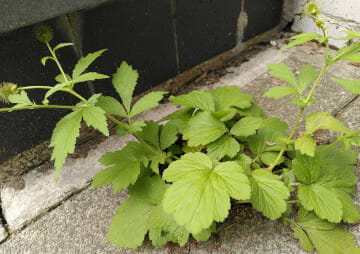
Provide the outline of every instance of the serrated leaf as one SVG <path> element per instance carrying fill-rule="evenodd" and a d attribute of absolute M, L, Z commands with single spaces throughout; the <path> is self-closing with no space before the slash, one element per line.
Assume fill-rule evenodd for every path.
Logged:
<path fill-rule="evenodd" d="M 190 93 L 176 97 L 172 96 L 170 96 L 169 100 L 173 102 L 174 105 L 179 105 L 186 106 L 192 108 L 197 108 L 202 110 L 211 111 L 215 111 L 215 105 L 214 100 L 210 93 L 203 91 L 192 91 Z"/>
<path fill-rule="evenodd" d="M 261 160 L 264 164 L 269 166 L 270 165 L 277 159 L 279 153 L 277 152 L 264 152 L 260 157 Z M 284 157 L 282 156 L 279 161 L 278 161 L 276 165 L 279 165 L 284 162 Z"/>
<path fill-rule="evenodd" d="M 343 125 L 340 121 L 335 118 L 331 116 L 330 116 L 328 112 L 317 112 L 311 114 L 306 117 L 306 134 L 311 134 L 320 129 L 330 129 L 336 131 L 340 131 L 345 133 L 349 133 L 351 131 Z"/>
<path fill-rule="evenodd" d="M 105 136 L 109 136 L 109 132 L 105 114 L 105 111 L 99 107 L 90 105 L 89 106 L 83 109 L 83 118 L 86 123 L 89 127 L 92 126 L 96 129 L 103 133 Z"/>
<path fill-rule="evenodd" d="M 107 50 L 108 49 L 103 49 L 92 53 L 90 53 L 85 57 L 80 58 L 78 62 L 75 66 L 73 70 L 72 77 L 73 80 L 77 79 L 88 67 L 91 63 L 95 61 L 97 58 L 101 56 L 103 52 Z"/>
<path fill-rule="evenodd" d="M 221 159 L 225 156 L 232 158 L 240 151 L 240 144 L 233 138 L 227 135 L 225 135 L 210 144 L 207 147 L 208 156 L 216 160 L 220 160 Z"/>
<path fill-rule="evenodd" d="M 28 97 L 27 93 L 23 90 L 20 93 L 12 95 L 9 96 L 8 99 L 10 102 L 15 104 L 17 105 L 13 106 L 15 108 L 20 107 L 33 105 L 33 104 Z"/>
<path fill-rule="evenodd" d="M 289 95 L 295 94 L 299 94 L 299 92 L 295 89 L 291 87 L 285 86 L 276 86 L 278 87 L 273 87 L 271 88 L 263 94 L 263 97 L 270 98 L 279 99 Z"/>
<path fill-rule="evenodd" d="M 159 101 L 161 101 L 163 97 L 163 95 L 167 92 L 152 92 L 139 99 L 132 108 L 130 113 L 130 117 L 133 117 L 138 114 L 149 109 L 157 107 L 159 105 Z"/>
<path fill-rule="evenodd" d="M 303 34 L 296 35 L 290 38 L 290 39 L 294 40 L 287 45 L 282 48 L 281 47 L 281 51 L 292 47 L 298 45 L 300 45 L 304 43 L 312 40 L 318 38 L 319 38 L 323 37 L 318 34 L 312 33 L 301 33 Z"/>
<path fill-rule="evenodd" d="M 51 158 L 51 160 L 55 160 L 55 178 L 58 179 L 60 174 L 61 169 L 66 159 L 67 155 L 73 153 L 75 148 L 76 140 L 79 135 L 80 124 L 82 119 L 83 114 L 83 110 L 79 110 L 70 113 L 64 117 L 57 123 L 52 135 L 51 140 L 49 147 L 54 147 Z"/>
<path fill-rule="evenodd" d="M 300 71 L 299 80 L 299 92 L 302 93 L 311 82 L 317 77 L 318 73 L 312 66 L 308 64 Z"/>
<path fill-rule="evenodd" d="M 191 233 L 196 234 L 209 227 L 214 221 L 223 221 L 227 216 L 230 205 L 230 196 L 240 199 L 248 199 L 250 196 L 250 187 L 247 177 L 243 174 L 243 170 L 239 164 L 235 162 L 231 162 L 219 163 L 213 170 L 211 161 L 205 154 L 199 153 L 188 153 L 181 157 L 181 159 L 171 163 L 164 173 L 163 177 L 165 180 L 174 182 L 167 190 L 163 201 L 163 205 L 165 212 L 174 214 L 174 218 L 179 225 L 184 225 Z"/>
<path fill-rule="evenodd" d="M 315 182 L 319 179 L 320 173 L 321 161 L 318 156 L 314 157 L 311 157 L 307 155 L 297 152 L 296 157 L 297 158 L 292 161 L 293 170 L 298 180 L 303 183 L 310 184 Z"/>
<path fill-rule="evenodd" d="M 305 211 L 304 209 L 300 209 L 297 223 L 291 223 L 291 227 L 295 232 L 295 237 L 299 239 L 302 247 L 306 250 L 312 252 L 314 251 L 313 247 L 315 247 L 319 254 L 356 254 L 360 253 L 360 249 L 359 248 L 354 240 L 354 236 L 350 233 L 344 230 L 341 226 L 334 224 L 328 222 L 317 217 L 314 213 Z"/>
<path fill-rule="evenodd" d="M 266 115 L 263 110 L 259 107 L 257 103 L 253 101 L 250 107 L 245 109 L 237 109 L 237 113 L 241 115 L 242 116 L 249 116 L 265 118 L 266 116 Z"/>
<path fill-rule="evenodd" d="M 209 112 L 203 111 L 205 112 L 200 112 L 190 119 L 186 128 L 183 132 L 183 138 L 188 141 L 188 145 L 191 146 L 205 145 L 213 141 L 214 141 L 220 137 L 228 130 L 224 123 L 220 121 L 220 120 L 216 118 Z"/>
<path fill-rule="evenodd" d="M 127 117 L 127 115 L 123 107 L 120 103 L 120 102 L 113 98 L 114 97 L 106 96 L 101 96 L 98 100 L 96 104 L 96 106 L 101 107 L 105 112 L 109 114 L 121 116 L 123 117 Z"/>
<path fill-rule="evenodd" d="M 255 134 L 257 129 L 258 129 L 262 126 L 263 120 L 262 118 L 252 117 L 245 117 L 241 119 L 231 128 L 230 132 L 233 134 L 233 135 L 241 137 L 241 136 L 246 137 Z"/>
<path fill-rule="evenodd" d="M 344 47 L 337 51 L 336 55 L 333 59 L 336 61 L 342 59 L 347 56 L 356 53 L 360 50 L 360 45 L 359 43 L 355 43 L 348 46 L 344 46 Z"/>
<path fill-rule="evenodd" d="M 102 74 L 94 72 L 88 72 L 81 75 L 74 79 L 73 78 L 73 83 L 79 83 L 83 82 L 96 80 L 100 79 L 104 79 L 109 78 L 109 76 Z"/>
<path fill-rule="evenodd" d="M 326 219 L 331 222 L 339 223 L 341 221 L 343 214 L 343 208 L 342 204 L 338 198 L 337 198 L 335 193 L 330 189 L 320 184 L 316 184 L 312 185 L 302 185 L 298 187 L 298 197 L 305 209 L 309 211 L 314 211 L 321 219 Z"/>
<path fill-rule="evenodd" d="M 141 245 L 147 232 L 149 228 L 149 218 L 150 218 L 153 206 L 151 203 L 145 202 L 140 200 L 128 199 L 120 206 L 112 220 L 106 239 L 110 242 L 120 247 L 135 248 Z"/>
<path fill-rule="evenodd" d="M 251 200 L 252 205 L 259 211 L 263 212 L 265 216 L 273 220 L 279 218 L 281 214 L 285 212 L 287 207 L 286 202 L 290 195 L 288 188 L 280 181 L 279 177 L 264 169 L 258 169 L 253 171 L 250 179 L 252 187 Z"/>
<path fill-rule="evenodd" d="M 285 134 L 288 128 L 288 127 L 287 123 L 278 118 L 274 117 L 270 117 L 263 120 L 261 127 L 261 129 L 268 129 L 273 130 L 271 131 L 281 134 L 279 133 Z"/>
<path fill-rule="evenodd" d="M 170 122 L 169 121 L 166 125 L 161 128 L 160 137 L 160 146 L 161 150 L 164 150 L 171 146 L 173 144 L 174 144 L 177 139 L 177 132 L 178 134 L 177 126 L 173 124 Z"/>
<path fill-rule="evenodd" d="M 47 61 L 47 60 L 52 59 L 50 60 L 54 60 L 54 58 L 50 56 L 46 56 L 42 58 L 41 61 L 42 65 L 45 66 Z"/>
<path fill-rule="evenodd" d="M 298 83 L 295 76 L 288 66 L 281 62 L 277 64 L 267 64 L 267 66 L 270 70 L 269 74 L 276 78 L 278 78 L 284 81 L 292 86 L 296 89 L 298 89 Z"/>
<path fill-rule="evenodd" d="M 225 86 L 221 87 L 219 87 L 215 88 L 217 89 L 206 91 L 212 95 L 215 105 L 215 111 L 219 112 L 220 111 L 229 110 L 229 109 L 234 107 L 242 109 L 248 108 L 251 106 L 253 99 L 252 95 L 244 93 L 242 93 L 239 87 L 235 86 Z"/>
<path fill-rule="evenodd" d="M 137 82 L 139 75 L 137 71 L 133 69 L 131 65 L 129 65 L 124 61 L 123 61 L 117 71 L 113 76 L 113 84 L 116 90 L 120 96 L 125 107 L 126 111 L 130 113 L 130 107 L 132 99 L 133 92 L 137 83 Z"/>
<path fill-rule="evenodd" d="M 345 88 L 347 90 L 354 94 L 360 94 L 360 80 L 341 79 L 337 78 L 332 78 L 333 81 L 339 84 Z"/>
<path fill-rule="evenodd" d="M 101 186 L 106 186 L 113 182 L 113 189 L 115 193 L 121 189 L 127 187 L 131 184 L 135 183 L 140 173 L 140 166 L 142 162 L 145 166 L 148 162 L 149 153 L 148 149 L 141 144 L 136 142 L 129 142 L 122 150 L 114 152 L 110 152 L 103 155 L 99 160 L 102 164 L 109 167 L 97 173 L 93 178 L 92 187 L 95 188 Z"/>
<path fill-rule="evenodd" d="M 302 154 L 306 154 L 310 156 L 314 156 L 316 145 L 316 144 L 309 134 L 304 136 L 300 136 L 300 137 L 296 139 L 295 144 L 295 149 L 300 151 Z"/>
<path fill-rule="evenodd" d="M 53 50 L 54 52 L 59 49 L 65 47 L 71 46 L 75 44 L 71 43 L 61 43 L 57 45 L 53 48 Z"/>

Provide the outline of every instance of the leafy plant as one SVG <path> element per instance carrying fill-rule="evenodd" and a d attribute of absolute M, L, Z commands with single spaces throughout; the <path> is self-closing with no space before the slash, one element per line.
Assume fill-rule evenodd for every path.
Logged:
<path fill-rule="evenodd" d="M 38 38 L 47 45 L 51 55 L 40 60 L 45 65 L 48 59 L 56 63 L 60 72 L 55 86 L 40 86 L 20 87 L 11 83 L 4 83 L 0 91 L 1 98 L 14 104 L 11 108 L 0 109 L 4 111 L 45 108 L 68 108 L 71 112 L 59 121 L 52 135 L 50 147 L 54 148 L 52 158 L 55 162 L 57 179 L 68 154 L 73 152 L 82 121 L 108 136 L 107 118 L 117 124 L 117 134 L 122 135 L 132 135 L 138 140 L 129 143 L 121 150 L 104 154 L 99 161 L 107 168 L 94 175 L 92 187 L 106 186 L 112 183 L 114 192 L 127 188 L 131 198 L 121 204 L 113 219 L 107 237 L 109 241 L 121 247 L 135 248 L 141 245 L 147 233 L 154 246 L 160 246 L 170 241 L 183 245 L 188 241 L 190 234 L 197 240 L 205 242 L 216 229 L 216 223 L 224 221 L 227 217 L 232 203 L 248 203 L 271 220 L 280 218 L 294 230 L 294 236 L 298 238 L 303 249 L 313 253 L 315 249 L 320 253 L 360 253 L 352 235 L 338 223 L 356 223 L 359 219 L 359 211 L 352 199 L 355 192 L 355 165 L 357 161 L 357 153 L 349 148 L 360 145 L 358 134 L 360 130 L 351 131 L 327 112 L 318 112 L 306 116 L 306 133 L 294 139 L 296 130 L 306 108 L 316 102 L 312 96 L 328 66 L 343 60 L 360 62 L 360 33 L 346 30 L 344 40 L 353 40 L 352 44 L 339 50 L 334 57 L 330 56 L 327 29 L 320 16 L 318 6 L 312 2 L 306 8 L 306 13 L 314 19 L 323 34 L 302 34 L 292 37 L 293 41 L 286 45 L 282 50 L 316 39 L 325 45 L 325 63 L 320 71 L 308 65 L 301 70 L 298 77 L 283 63 L 269 64 L 270 75 L 285 82 L 289 85 L 270 88 L 263 96 L 276 99 L 291 95 L 297 96 L 290 102 L 299 106 L 299 114 L 295 124 L 287 136 L 288 125 L 279 119 L 266 117 L 251 95 L 243 93 L 236 86 L 222 87 L 207 91 L 195 91 L 176 97 L 170 96 L 169 101 L 183 107 L 158 122 L 151 121 L 133 120 L 134 116 L 157 106 L 164 96 L 165 92 L 151 92 L 133 104 L 133 94 L 138 78 L 138 72 L 124 61 L 112 77 L 113 85 L 122 101 L 96 93 L 86 100 L 75 91 L 74 87 L 88 80 L 108 78 L 106 75 L 85 71 L 90 64 L 103 54 L 103 49 L 78 60 L 71 76 L 64 72 L 55 54 L 58 49 L 72 45 L 66 42 L 51 49 L 49 29 L 41 28 Z M 61 91 L 76 96 L 80 102 L 74 106 L 49 105 L 50 96 Z M 312 136 L 319 129 L 329 129 L 339 133 L 337 140 L 329 145 L 317 145 Z M 43 102 L 40 106 L 29 99 L 26 93 L 27 89 L 47 89 Z M 359 80 L 332 79 L 354 94 L 360 94 Z"/>

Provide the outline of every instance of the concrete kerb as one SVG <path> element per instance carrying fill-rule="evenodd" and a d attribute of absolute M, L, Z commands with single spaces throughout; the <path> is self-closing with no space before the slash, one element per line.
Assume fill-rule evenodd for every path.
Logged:
<path fill-rule="evenodd" d="M 99 200 L 99 196 L 103 191 L 87 189 L 91 176 L 102 168 L 97 161 L 103 152 L 119 149 L 129 140 L 116 136 L 111 136 L 88 153 L 87 158 L 72 158 L 67 161 L 62 173 L 65 182 L 50 183 L 54 170 L 50 169 L 44 173 L 38 171 L 30 172 L 24 176 L 25 189 L 16 191 L 9 188 L 3 188 L 1 192 L 4 214 L 10 230 L 14 231 L 23 227 L 37 218 L 37 221 L 33 222 L 22 231 L 13 235 L 10 239 L 0 246 L 0 252 L 6 250 L 15 250 L 7 253 L 17 253 L 15 245 L 20 244 L 19 239 L 23 241 L 23 247 L 29 247 L 33 238 L 25 239 L 31 234 L 35 234 L 40 237 L 53 237 L 57 235 L 55 231 L 63 230 L 63 235 L 68 230 L 75 230 L 71 223 L 77 224 L 69 218 L 65 228 L 54 222 L 57 216 L 63 216 L 65 206 L 72 207 L 73 199 L 80 203 L 84 195 L 94 195 L 94 199 Z M 320 65 L 319 57 L 322 51 L 315 48 L 310 54 L 295 50 L 284 53 L 280 53 L 272 48 L 268 48 L 237 68 L 233 67 L 226 68 L 232 73 L 226 74 L 217 82 L 210 86 L 235 85 L 242 86 L 243 91 L 251 93 L 270 116 L 277 116 L 284 117 L 291 127 L 296 109 L 288 106 L 289 99 L 274 101 L 260 97 L 267 88 L 273 86 L 276 82 L 266 74 L 267 69 L 265 64 L 270 62 L 274 63 L 284 60 L 296 71 L 308 63 L 312 63 L 316 66 Z M 291 231 L 282 228 L 278 222 L 268 221 L 256 212 L 252 219 L 248 218 L 244 221 L 243 214 L 237 214 L 234 218 L 243 222 L 234 227 L 231 221 L 226 222 L 219 234 L 220 245 L 214 237 L 208 243 L 202 243 L 191 249 L 192 253 L 203 253 L 219 248 L 218 253 L 232 252 L 243 253 L 237 251 L 243 245 L 250 247 L 246 253 L 256 253 L 268 251 L 275 253 L 302 253 L 296 242 L 291 235 Z M 342 105 L 353 98 L 351 94 L 347 93 L 340 87 L 331 82 L 327 74 L 324 79 L 326 84 L 315 95 L 319 105 L 315 110 L 341 110 Z M 156 120 L 161 118 L 177 108 L 168 104 L 164 104 L 139 118 L 147 120 Z M 345 64 L 343 66 L 331 69 L 333 75 L 359 78 L 358 67 Z M 72 242 L 72 246 L 67 253 L 89 253 L 84 251 L 89 250 L 77 242 Z M 109 251 L 92 253 L 125 253 L 124 249 L 116 251 L 104 243 L 94 240 L 95 243 Z M 91 232 L 79 232 L 76 228 L 76 239 L 81 241 L 81 237 L 95 237 Z M 72 191 L 83 189 L 84 187 L 85 191 L 65 201 Z M 145 253 L 155 252 L 154 249 L 144 246 L 140 250 Z M 57 205 L 62 202 L 65 202 L 49 213 L 45 213 L 49 208 Z M 102 220 L 94 210 L 90 212 L 95 214 L 92 220 Z M 79 204 L 75 217 L 87 210 L 81 210 Z M 114 199 L 109 198 L 109 202 L 119 203 L 118 196 Z M 91 222 L 84 219 L 82 226 Z M 91 209 L 100 209 L 95 204 Z M 246 232 L 250 232 L 249 238 L 245 237 Z M 69 241 L 68 236 L 63 236 L 64 240 Z M 124 192 L 119 199 L 123 200 L 125 194 Z M 355 232 L 359 231 L 359 228 L 351 229 Z M 279 239 L 273 235 L 280 233 Z M 104 224 L 108 225 L 110 216 Z M 340 116 L 347 118 L 341 111 Z M 251 243 L 260 243 L 257 247 Z M 23 215 L 29 210 L 28 216 Z M 47 236 L 41 235 L 46 231 Z M 64 248 L 56 247 L 57 248 L 66 251 Z M 94 244 L 89 245 L 96 248 Z M 71 213 L 71 209 L 66 211 Z M 201 86 L 201 82 L 197 86 Z"/>

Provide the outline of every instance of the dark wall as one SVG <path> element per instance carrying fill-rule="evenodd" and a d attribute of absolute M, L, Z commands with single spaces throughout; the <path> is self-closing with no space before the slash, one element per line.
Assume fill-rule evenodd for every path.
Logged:
<path fill-rule="evenodd" d="M 115 72 L 121 61 L 125 60 L 139 71 L 140 78 L 136 93 L 144 91 L 198 64 L 234 47 L 240 40 L 247 40 L 278 25 L 280 21 L 282 0 L 245 0 L 243 4 L 241 0 L 121 0 L 114 1 L 102 0 L 38 0 L 34 1 L 14 0 L 2 0 L 0 11 L 0 81 L 11 81 L 21 86 L 34 85 L 55 85 L 54 77 L 59 73 L 54 63 L 48 62 L 44 69 L 39 60 L 48 54 L 46 47 L 35 39 L 32 32 L 32 24 L 43 21 L 54 27 L 54 39 L 51 43 L 53 46 L 60 42 L 76 42 L 77 48 L 68 47 L 57 52 L 66 72 L 70 73 L 79 56 L 104 48 L 110 49 L 90 67 L 91 70 L 110 75 Z M 56 123 L 68 111 L 48 110 L 33 110 L 20 112 L 0 113 L 0 162 L 49 138 Z M 93 83 L 96 92 L 116 96 L 109 79 Z M 63 94 L 53 97 L 52 102 L 58 104 L 72 104 L 77 102 L 73 97 Z M 244 30 L 239 30 L 239 16 L 241 11 L 245 12 L 248 22 Z M 85 83 L 79 86 L 79 91 L 86 97 L 90 97 L 92 92 Z M 29 93 L 36 101 L 41 102 L 44 91 Z M 10 106 L 0 103 L 0 107 Z"/>

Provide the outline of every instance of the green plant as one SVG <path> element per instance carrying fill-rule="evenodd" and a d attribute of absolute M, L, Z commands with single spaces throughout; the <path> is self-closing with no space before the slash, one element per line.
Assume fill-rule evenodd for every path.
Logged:
<path fill-rule="evenodd" d="M 121 103 L 114 98 L 97 94 L 85 99 L 74 90 L 75 85 L 90 80 L 109 78 L 102 74 L 85 71 L 90 64 L 105 51 L 101 50 L 80 59 L 70 76 L 64 72 L 56 56 L 56 50 L 72 44 L 67 43 L 51 48 L 49 41 L 53 36 L 40 36 L 41 40 L 46 44 L 51 54 L 40 61 L 45 65 L 47 60 L 53 60 L 61 70 L 55 86 L 40 86 L 20 87 L 11 83 L 4 83 L 0 91 L 1 99 L 14 103 L 13 107 L 0 110 L 5 111 L 44 108 L 64 108 L 72 111 L 59 121 L 53 133 L 50 146 L 54 148 L 52 157 L 55 161 L 57 178 L 68 153 L 73 153 L 82 120 L 105 135 L 109 135 L 106 118 L 117 124 L 117 134 L 122 135 L 133 135 L 138 141 L 129 142 L 122 150 L 104 154 L 99 161 L 107 167 L 95 175 L 92 183 L 92 187 L 107 186 L 112 182 L 114 192 L 127 188 L 131 198 L 125 201 L 116 212 L 106 238 L 117 246 L 134 248 L 141 245 L 147 233 L 153 244 L 159 247 L 169 241 L 183 245 L 188 241 L 190 234 L 197 240 L 205 242 L 216 229 L 216 223 L 226 220 L 232 202 L 249 203 L 256 209 L 272 220 L 282 218 L 285 225 L 290 225 L 303 248 L 309 252 L 330 253 L 360 253 L 360 249 L 353 240 L 353 236 L 338 224 L 342 222 L 355 223 L 359 221 L 359 211 L 351 199 L 355 192 L 355 168 L 357 153 L 349 148 L 360 145 L 359 130 L 351 131 L 327 112 L 317 112 L 306 117 L 306 134 L 293 140 L 296 129 L 305 109 L 316 102 L 312 97 L 327 67 L 341 60 L 360 61 L 360 32 L 344 31 L 349 35 L 344 40 L 352 39 L 353 43 L 340 49 L 334 57 L 330 56 L 326 26 L 321 18 L 317 6 L 314 10 L 307 6 L 307 11 L 322 31 L 323 35 L 312 33 L 296 35 L 283 50 L 315 39 L 324 44 L 326 49 L 324 65 L 320 72 L 309 65 L 301 70 L 298 79 L 284 63 L 269 64 L 270 74 L 286 82 L 290 86 L 280 86 L 269 89 L 263 96 L 277 99 L 289 95 L 298 95 L 291 102 L 299 106 L 299 116 L 289 135 L 287 124 L 277 118 L 267 118 L 250 95 L 243 93 L 236 87 L 221 87 L 208 91 L 193 91 L 188 94 L 169 98 L 172 104 L 184 106 L 158 122 L 133 120 L 134 116 L 158 105 L 165 93 L 152 91 L 133 104 L 132 97 L 138 78 L 138 72 L 124 61 L 113 76 L 112 82 L 121 99 Z M 330 129 L 340 133 L 334 143 L 327 145 L 317 145 L 311 136 L 319 129 Z M 49 105 L 50 96 L 60 91 L 65 92 L 77 97 L 81 101 L 74 106 Z M 38 105 L 29 99 L 26 93 L 27 89 L 47 89 L 42 105 Z M 360 94 L 360 81 L 340 79 L 332 79 L 355 94 Z M 121 117 L 127 121 L 120 121 L 115 116 Z M 38 29 L 43 33 L 50 30 Z M 338 147 L 339 142 L 343 144 L 342 148 Z"/>

